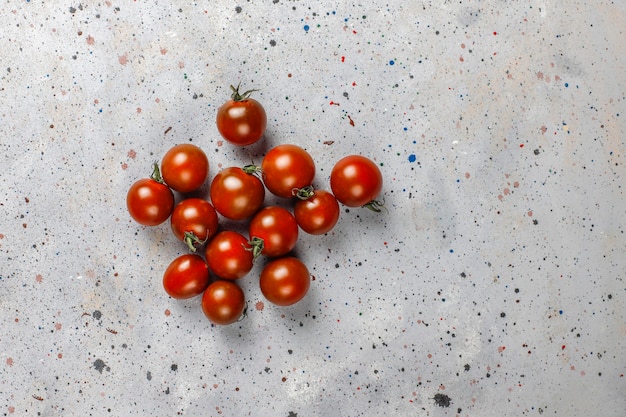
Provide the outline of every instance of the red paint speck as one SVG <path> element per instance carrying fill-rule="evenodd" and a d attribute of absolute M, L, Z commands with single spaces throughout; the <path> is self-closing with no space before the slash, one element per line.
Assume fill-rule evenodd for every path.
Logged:
<path fill-rule="evenodd" d="M 345 56 L 342 56 L 341 58 L 341 62 L 345 62 Z"/>
<path fill-rule="evenodd" d="M 565 350 L 566 346 L 567 345 L 562 345 L 561 348 L 563 350 Z"/>
<path fill-rule="evenodd" d="M 533 216 L 533 211 L 531 210 L 530 209 L 527 213 L 528 216 L 531 217 Z"/>
<path fill-rule="evenodd" d="M 501 346 L 498 348 L 498 352 L 501 353 L 507 348 L 505 346 Z"/>
<path fill-rule="evenodd" d="M 142 110 L 139 106 L 136 110 L 137 113 L 141 113 L 142 111 Z"/>
<path fill-rule="evenodd" d="M 41 283 L 43 280 L 43 276 L 41 274 L 37 274 L 35 278 L 36 282 Z"/>
<path fill-rule="evenodd" d="M 498 34 L 495 30 L 493 33 L 494 36 Z"/>
<path fill-rule="evenodd" d="M 471 173 L 467 172 L 465 174 L 465 178 L 468 179 L 469 179 L 471 175 L 469 174 Z"/>
<path fill-rule="evenodd" d="M 128 168 L 128 164 L 126 163 L 122 163 L 121 167 L 124 171 L 125 170 Z"/>
<path fill-rule="evenodd" d="M 126 65 L 128 62 L 128 58 L 126 54 L 125 54 L 118 57 L 118 60 L 121 65 Z"/>
<path fill-rule="evenodd" d="M 13 366 L 14 362 L 14 360 L 10 357 L 6 359 L 6 364 L 9 366 Z"/>
<path fill-rule="evenodd" d="M 90 35 L 88 35 L 86 39 L 87 44 L 90 45 L 94 45 L 95 43 L 95 39 Z"/>
<path fill-rule="evenodd" d="M 62 324 L 60 323 L 56 323 L 55 326 L 55 330 L 61 330 L 62 326 Z"/>
<path fill-rule="evenodd" d="M 57 356 L 58 359 L 62 359 L 63 358 L 63 354 L 61 353 L 60 352 Z"/>
<path fill-rule="evenodd" d="M 165 48 L 161 48 L 160 51 L 161 54 L 164 55 L 169 51 Z"/>
<path fill-rule="evenodd" d="M 264 309 L 264 303 L 262 301 L 258 301 L 255 305 L 256 310 L 261 311 Z"/>
<path fill-rule="evenodd" d="M 519 147 L 522 148 L 524 147 L 524 144 L 520 144 Z"/>
<path fill-rule="evenodd" d="M 168 309 L 166 309 L 164 313 L 165 315 L 165 316 L 169 317 L 171 315 L 171 311 Z"/>
<path fill-rule="evenodd" d="M 131 149 L 132 150 L 128 151 L 127 156 L 132 159 L 135 159 L 137 154 L 136 151 L 135 151 Z"/>

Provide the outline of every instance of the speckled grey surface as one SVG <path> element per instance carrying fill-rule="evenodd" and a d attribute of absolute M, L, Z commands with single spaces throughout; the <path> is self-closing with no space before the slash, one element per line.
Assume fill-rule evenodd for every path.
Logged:
<path fill-rule="evenodd" d="M 0 414 L 16 416 L 408 416 L 626 416 L 625 216 L 626 4 L 622 1 L 413 1 L 311 2 L 279 0 L 233 2 L 143 1 L 10 1 L 1 4 L 0 155 L 0 254 Z M 388 213 L 345 210 L 331 235 L 302 236 L 295 251 L 316 277 L 305 300 L 291 308 L 277 308 L 264 301 L 256 283 L 260 264 L 242 282 L 250 308 L 246 320 L 229 327 L 212 327 L 199 309 L 199 299 L 179 301 L 168 298 L 160 284 L 164 268 L 186 248 L 173 238 L 168 225 L 144 229 L 131 220 L 125 208 L 125 193 L 172 145 L 191 141 L 207 151 L 213 176 L 220 168 L 260 160 L 267 149 L 282 142 L 305 146 L 317 163 L 316 185 L 326 187 L 332 163 L 348 153 L 364 154 L 379 163 L 385 179 L 383 194 Z M 261 144 L 237 150 L 219 138 L 214 121 L 217 108 L 229 95 L 229 85 L 239 83 L 256 91 L 268 114 L 268 131 Z"/>

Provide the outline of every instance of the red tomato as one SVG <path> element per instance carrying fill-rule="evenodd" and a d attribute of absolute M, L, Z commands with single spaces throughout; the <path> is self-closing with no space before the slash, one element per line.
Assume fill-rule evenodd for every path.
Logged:
<path fill-rule="evenodd" d="M 182 201 L 176 205 L 171 216 L 171 225 L 174 235 L 179 239 L 185 242 L 192 251 L 196 251 L 196 245 L 200 245 L 210 240 L 210 238 L 216 234 L 218 227 L 218 219 L 216 211 L 208 201 L 197 198 L 189 198 Z"/>
<path fill-rule="evenodd" d="M 164 181 L 173 189 L 182 193 L 186 193 L 194 191 L 201 187 L 208 176 L 209 166 L 208 158 L 202 149 L 192 144 L 182 144 L 174 146 L 164 156 L 161 163 L 161 170 Z"/>
<path fill-rule="evenodd" d="M 292 197 L 297 190 L 311 185 L 315 175 L 315 165 L 314 161 L 308 152 L 298 146 L 289 144 L 283 144 L 272 149 L 267 153 L 262 162 L 263 181 L 268 190 L 279 197 L 288 198 Z"/>
<path fill-rule="evenodd" d="M 240 287 L 235 283 L 231 281 L 218 280 L 210 284 L 204 292 L 201 303 L 203 312 L 208 319 L 215 324 L 222 325 L 226 325 L 231 324 L 239 320 L 243 316 L 246 304 L 244 294 Z"/>
<path fill-rule="evenodd" d="M 243 146 L 250 145 L 258 141 L 263 135 L 266 129 L 267 123 L 267 118 L 266 113 L 262 105 L 257 101 L 249 97 L 254 90 L 249 90 L 242 94 L 239 93 L 238 88 L 231 86 L 233 93 L 230 100 L 225 103 L 218 109 L 216 118 L 217 128 L 222 137 L 229 142 L 238 146 Z"/>
<path fill-rule="evenodd" d="M 163 285 L 166 292 L 172 297 L 176 299 L 184 299 L 193 297 L 199 295 L 206 289 L 209 284 L 209 271 L 206 262 L 200 256 L 193 254 L 185 254 L 175 259 L 167 268 L 163 276 Z"/>
<path fill-rule="evenodd" d="M 343 158 L 336 163 L 331 172 L 330 179 L 330 183 L 332 191 L 338 201 L 349 207 L 357 207 L 366 206 L 376 211 L 381 211 L 378 207 L 382 204 L 375 200 L 381 191 L 383 182 L 382 175 L 378 167 L 368 158 L 358 155 L 351 155 Z"/>
<path fill-rule="evenodd" d="M 150 178 L 141 179 L 132 184 L 128 191 L 126 200 L 129 213 L 134 220 L 138 223 L 147 226 L 156 226 L 168 219 L 172 212 L 174 207 L 174 196 L 170 188 L 164 184 L 160 176 L 158 165 L 155 164 L 153 173 Z"/>
<path fill-rule="evenodd" d="M 210 197 L 215 209 L 224 217 L 234 220 L 242 220 L 250 217 L 257 212 L 264 202 L 265 194 L 265 188 L 261 180 L 255 174 L 257 167 L 230 167 L 222 170 L 213 178 L 210 188 Z"/>
<path fill-rule="evenodd" d="M 254 251 L 255 258 L 261 254 L 270 257 L 276 257 L 285 255 L 295 247 L 298 237 L 298 225 L 293 215 L 287 210 L 281 207 L 275 206 L 269 206 L 261 209 L 252 219 L 249 225 L 249 234 Z"/>
<path fill-rule="evenodd" d="M 287 257 L 274 260 L 267 264 L 261 273 L 260 278 L 260 285 L 261 291 L 266 299 L 273 304 L 281 306 L 288 306 L 294 304 L 302 299 L 308 291 L 310 286 L 310 274 L 306 266 L 299 259 L 292 257 Z"/>
<path fill-rule="evenodd" d="M 301 229 L 310 234 L 315 235 L 320 235 L 329 232 L 337 223 L 340 213 L 339 205 L 335 197 L 329 192 L 321 190 L 312 191 L 313 195 L 305 199 L 300 199 L 295 203 L 294 214 L 296 220 Z"/>
<path fill-rule="evenodd" d="M 218 277 L 222 279 L 235 280 L 243 277 L 252 269 L 254 259 L 252 249 L 248 243 L 248 241 L 242 234 L 232 231 L 222 231 L 213 237 L 207 245 L 205 249 L 205 257 L 210 270 Z"/>

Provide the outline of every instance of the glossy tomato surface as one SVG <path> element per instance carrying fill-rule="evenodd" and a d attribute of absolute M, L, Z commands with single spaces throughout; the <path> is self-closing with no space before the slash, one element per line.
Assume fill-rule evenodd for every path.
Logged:
<path fill-rule="evenodd" d="M 237 220 L 247 219 L 257 212 L 263 204 L 265 196 L 265 188 L 261 180 L 254 173 L 253 169 L 250 174 L 244 169 L 237 167 L 230 167 L 222 170 L 216 174 L 211 183 L 210 190 L 210 198 L 217 212 L 228 219 Z"/>
<path fill-rule="evenodd" d="M 139 180 L 132 184 L 128 191 L 126 200 L 128 212 L 137 223 L 147 226 L 156 226 L 166 221 L 170 216 L 173 210 L 175 201 L 174 196 L 170 188 L 166 185 L 151 178 L 145 178 Z"/>
<path fill-rule="evenodd" d="M 261 209 L 252 219 L 249 225 L 249 234 L 251 241 L 261 244 L 260 251 L 255 249 L 255 255 L 261 254 L 270 257 L 276 257 L 285 255 L 291 251 L 296 245 L 298 237 L 298 225 L 293 215 L 287 210 L 281 207 L 275 206 L 268 206 Z"/>
<path fill-rule="evenodd" d="M 374 162 L 367 158 L 359 155 L 350 155 L 343 158 L 336 163 L 331 172 L 330 181 L 332 192 L 339 202 L 349 207 L 360 207 L 372 202 L 377 198 L 382 188 L 383 180 L 381 172 Z"/>
<path fill-rule="evenodd" d="M 171 148 L 164 156 L 161 163 L 161 171 L 163 179 L 167 185 L 173 189 L 182 193 L 188 193 L 196 190 L 202 186 L 208 176 L 209 168 L 209 162 L 207 156 L 201 148 L 192 144 L 180 144 Z"/>
<path fill-rule="evenodd" d="M 274 260 L 267 264 L 261 273 L 260 280 L 260 285 L 261 291 L 266 299 L 273 304 L 280 306 L 287 306 L 292 305 L 301 300 L 307 293 L 309 289 L 311 280 L 309 271 L 305 264 L 295 257 L 287 257 Z"/>
<path fill-rule="evenodd" d="M 188 244 L 189 248 L 193 251 L 196 246 L 209 241 L 211 237 L 217 233 L 218 225 L 218 219 L 216 211 L 208 201 L 198 198 L 189 198 L 183 200 L 175 206 L 170 219 L 172 230 L 176 237 Z"/>
<path fill-rule="evenodd" d="M 312 185 L 316 170 L 314 161 L 310 154 L 305 150 L 298 146 L 290 144 L 283 144 L 273 148 L 267 153 L 262 162 L 262 166 L 263 178 L 265 185 L 270 192 L 280 197 L 286 198 L 290 198 L 294 196 L 294 192 L 300 189 Z"/>
<path fill-rule="evenodd" d="M 242 290 L 234 281 L 218 280 L 210 284 L 204 292 L 201 303 L 202 309 L 205 315 L 212 323 L 220 325 L 227 325 L 238 321 L 244 313 L 246 304 L 244 294 Z"/>
<path fill-rule="evenodd" d="M 206 263 L 202 257 L 194 254 L 185 254 L 178 257 L 170 263 L 163 276 L 163 286 L 168 295 L 176 299 L 187 299 L 201 294 L 209 284 L 209 271 Z"/>
<path fill-rule="evenodd" d="M 261 103 L 254 99 L 249 97 L 254 90 L 250 90 L 242 94 L 239 93 L 238 88 L 231 86 L 233 93 L 230 100 L 226 102 L 218 109 L 216 117 L 217 128 L 222 137 L 229 142 L 237 146 L 245 146 L 250 145 L 256 142 L 262 137 L 265 132 L 267 124 L 267 118 L 265 110 Z"/>
<path fill-rule="evenodd" d="M 301 229 L 310 234 L 315 235 L 325 234 L 334 228 L 340 216 L 340 210 L 338 202 L 331 192 L 323 190 L 315 190 L 312 196 L 306 199 L 296 201 L 294 208 L 294 215 L 297 222 Z"/>
<path fill-rule="evenodd" d="M 218 277 L 222 279 L 235 280 L 243 277 L 252 269 L 254 259 L 252 249 L 248 243 L 248 239 L 239 233 L 232 231 L 226 230 L 220 232 L 212 238 L 205 248 L 205 258 L 210 270 Z"/>

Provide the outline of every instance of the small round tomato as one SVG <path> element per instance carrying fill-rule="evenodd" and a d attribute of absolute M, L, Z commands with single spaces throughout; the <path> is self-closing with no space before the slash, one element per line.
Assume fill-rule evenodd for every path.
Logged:
<path fill-rule="evenodd" d="M 261 209 L 250 221 L 249 228 L 250 243 L 253 248 L 254 258 L 262 254 L 268 257 L 277 257 L 285 255 L 291 251 L 296 245 L 298 237 L 298 225 L 293 215 L 287 210 L 281 207 L 275 206 L 268 206 Z"/>
<path fill-rule="evenodd" d="M 310 234 L 315 235 L 320 235 L 328 232 L 333 229 L 337 222 L 340 214 L 339 204 L 333 194 L 324 190 L 315 190 L 310 197 L 302 199 L 296 201 L 294 209 L 294 215 L 297 222 L 301 229 Z"/>
<path fill-rule="evenodd" d="M 210 240 L 205 249 L 205 258 L 210 270 L 218 277 L 222 279 L 235 280 L 243 277 L 252 269 L 254 260 L 252 249 L 248 243 L 248 241 L 242 234 L 232 231 L 221 231 Z"/>
<path fill-rule="evenodd" d="M 289 144 L 284 144 L 273 148 L 267 153 L 262 162 L 263 181 L 268 190 L 279 197 L 288 198 L 292 197 L 297 190 L 311 185 L 315 175 L 315 162 L 307 151 L 295 145 Z"/>
<path fill-rule="evenodd" d="M 164 181 L 173 189 L 182 193 L 188 193 L 196 190 L 202 186 L 208 176 L 209 166 L 208 158 L 202 149 L 192 144 L 180 144 L 171 148 L 164 156 L 161 163 L 161 170 Z"/>
<path fill-rule="evenodd" d="M 264 108 L 257 100 L 250 98 L 250 94 L 257 90 L 250 90 L 240 94 L 238 88 L 231 86 L 232 93 L 231 98 L 218 109 L 216 118 L 217 128 L 222 137 L 229 142 L 237 146 L 245 146 L 250 145 L 258 141 L 263 135 L 266 129 L 267 123 L 267 116 Z"/>
<path fill-rule="evenodd" d="M 265 194 L 265 188 L 261 180 L 255 174 L 258 168 L 251 166 L 247 166 L 243 168 L 235 167 L 225 168 L 216 174 L 211 183 L 210 190 L 210 197 L 216 211 L 226 218 L 233 220 L 241 220 L 249 218 L 259 210 L 264 202 Z"/>
<path fill-rule="evenodd" d="M 209 284 L 209 271 L 206 263 L 202 257 L 194 254 L 184 254 L 173 260 L 166 270 L 163 276 L 163 286 L 168 295 L 176 299 L 187 299 L 199 295 L 206 289 Z"/>
<path fill-rule="evenodd" d="M 309 271 L 303 262 L 296 258 L 292 257 L 286 257 L 274 260 L 267 264 L 262 271 L 260 277 L 260 285 L 261 291 L 266 299 L 273 304 L 280 306 L 287 306 L 292 305 L 299 301 L 305 296 L 309 289 L 311 280 Z"/>
<path fill-rule="evenodd" d="M 160 224 L 167 220 L 173 211 L 175 201 L 174 196 L 170 188 L 164 184 L 160 176 L 158 165 L 154 163 L 154 170 L 150 178 L 144 178 L 139 180 L 132 184 L 128 191 L 126 200 L 129 213 L 134 220 L 138 223 L 147 226 L 155 226 Z"/>
<path fill-rule="evenodd" d="M 215 324 L 222 325 L 226 325 L 231 324 L 237 321 L 243 316 L 246 304 L 244 294 L 241 288 L 235 283 L 231 281 L 218 280 L 210 284 L 204 292 L 201 303 L 203 312 L 208 319 Z"/>
<path fill-rule="evenodd" d="M 171 216 L 171 225 L 174 235 L 179 239 L 185 242 L 192 251 L 196 251 L 196 245 L 200 245 L 210 240 L 210 238 L 216 234 L 218 227 L 218 219 L 216 211 L 208 201 L 198 198 L 189 198 L 183 200 L 175 206 Z"/>
<path fill-rule="evenodd" d="M 379 168 L 368 158 L 358 155 L 351 155 L 343 158 L 336 163 L 331 172 L 330 179 L 331 189 L 337 200 L 346 206 L 351 207 L 356 207 L 367 206 L 376 211 L 380 211 L 377 207 L 382 204 L 375 200 L 382 188 L 383 179 Z"/>

